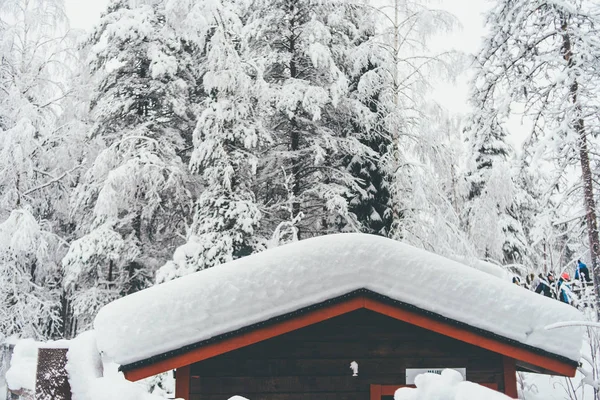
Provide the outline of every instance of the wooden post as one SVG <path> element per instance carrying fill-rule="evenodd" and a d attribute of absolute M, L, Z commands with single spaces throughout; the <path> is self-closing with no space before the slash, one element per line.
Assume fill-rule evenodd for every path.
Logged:
<path fill-rule="evenodd" d="M 175 397 L 180 398 L 186 400 L 190 400 L 190 385 L 191 365 L 187 365 L 176 369 L 176 380 Z"/>
<path fill-rule="evenodd" d="M 381 386 L 382 385 L 375 384 L 371 384 L 370 387 L 370 400 L 381 400 L 382 393 Z"/>
<path fill-rule="evenodd" d="M 517 400 L 518 396 L 517 388 L 516 369 L 516 363 L 515 359 L 505 356 L 503 358 L 504 384 L 504 393 L 508 396 Z"/>

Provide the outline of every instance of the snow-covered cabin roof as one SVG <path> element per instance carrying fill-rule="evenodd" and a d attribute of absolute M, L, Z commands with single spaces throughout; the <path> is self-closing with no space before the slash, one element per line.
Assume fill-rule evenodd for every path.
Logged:
<path fill-rule="evenodd" d="M 362 289 L 372 292 L 508 340 L 577 362 L 582 344 L 582 329 L 574 326 L 545 331 L 546 326 L 559 322 L 582 320 L 582 315 L 573 307 L 544 297 L 476 269 L 397 241 L 367 234 L 339 234 L 309 239 L 269 250 L 144 290 L 115 301 L 102 308 L 95 319 L 98 347 L 109 359 L 123 365 L 135 363 L 259 323 Z"/>

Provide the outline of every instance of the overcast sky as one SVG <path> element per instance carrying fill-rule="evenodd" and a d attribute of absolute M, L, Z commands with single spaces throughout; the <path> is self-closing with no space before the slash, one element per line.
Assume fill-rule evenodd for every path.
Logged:
<path fill-rule="evenodd" d="M 69 16 L 72 28 L 77 29 L 89 30 L 98 20 L 102 11 L 103 11 L 108 3 L 108 0 L 65 0 L 68 16 Z"/>

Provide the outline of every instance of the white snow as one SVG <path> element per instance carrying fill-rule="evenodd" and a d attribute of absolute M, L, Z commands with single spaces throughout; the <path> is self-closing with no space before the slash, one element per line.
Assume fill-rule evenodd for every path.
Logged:
<path fill-rule="evenodd" d="M 572 326 L 549 331 L 544 327 L 558 322 L 580 321 L 584 318 L 575 308 L 532 292 L 465 265 L 393 240 L 365 234 L 339 234 L 309 239 L 272 249 L 150 288 L 110 303 L 100 310 L 94 322 L 99 350 L 107 357 L 120 364 L 127 364 L 191 344 L 321 302 L 363 288 L 525 344 L 578 361 L 582 344 L 582 331 L 580 327 Z"/>
<path fill-rule="evenodd" d="M 460 263 L 465 264 L 471 267 L 494 276 L 501 279 L 507 280 L 512 282 L 512 275 L 506 270 L 500 266 L 489 262 L 470 257 L 464 257 L 452 256 L 451 259 Z"/>
<path fill-rule="evenodd" d="M 72 340 L 67 355 L 67 362 L 66 369 L 69 375 L 69 380 L 73 400 L 161 400 L 165 397 L 149 394 L 143 384 L 128 381 L 118 370 L 118 366 L 111 363 L 104 363 L 97 349 L 95 331 L 89 331 L 81 334 Z"/>
<path fill-rule="evenodd" d="M 599 322 L 587 321 L 569 321 L 567 322 L 559 322 L 546 326 L 545 329 L 548 330 L 557 329 L 572 326 L 590 327 L 595 328 L 600 328 L 600 324 Z"/>
<path fill-rule="evenodd" d="M 396 392 L 393 400 L 480 400 L 484 399 L 489 400 L 510 400 L 511 398 L 499 392 L 471 382 L 465 381 L 460 373 L 451 369 L 445 369 L 441 375 L 430 373 L 423 374 L 416 377 L 415 382 L 416 388 L 400 388 Z"/>
<path fill-rule="evenodd" d="M 99 378 L 103 376 L 103 366 L 100 354 L 97 349 L 94 331 L 89 331 L 81 334 L 74 339 L 67 354 L 67 363 L 65 368 L 69 376 L 69 381 L 73 400 L 87 400 L 91 399 L 89 392 L 90 386 Z"/>
<path fill-rule="evenodd" d="M 37 365 L 38 343 L 31 339 L 25 339 L 18 342 L 15 346 L 11 360 L 10 368 L 6 374 L 7 385 L 10 390 L 17 391 L 23 389 L 34 391 L 35 387 Z"/>
<path fill-rule="evenodd" d="M 89 390 L 89 400 L 112 400 L 116 399 L 123 400 L 164 400 L 164 398 L 156 395 L 151 394 L 145 391 L 144 387 L 133 382 L 128 381 L 123 377 L 102 377 L 93 381 Z"/>
<path fill-rule="evenodd" d="M 585 400 L 596 400 L 592 386 L 585 382 L 586 378 L 579 370 L 574 378 L 568 378 L 557 376 L 520 372 L 518 374 L 518 379 L 519 399 L 530 400 L 564 400 L 568 399 Z"/>

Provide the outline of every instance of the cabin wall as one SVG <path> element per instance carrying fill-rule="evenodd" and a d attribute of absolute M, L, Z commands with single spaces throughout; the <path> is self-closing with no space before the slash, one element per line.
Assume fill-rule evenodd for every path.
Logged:
<path fill-rule="evenodd" d="M 467 369 L 467 379 L 474 382 L 496 384 L 500 391 L 504 391 L 504 367 L 503 356 L 367 310 L 360 310 L 194 364 L 190 368 L 190 400 L 226 400 L 235 395 L 240 395 L 252 400 L 369 400 L 370 385 L 405 385 L 405 368 L 426 368 L 463 367 Z M 352 361 L 358 362 L 358 377 L 353 377 L 350 365 Z"/>

